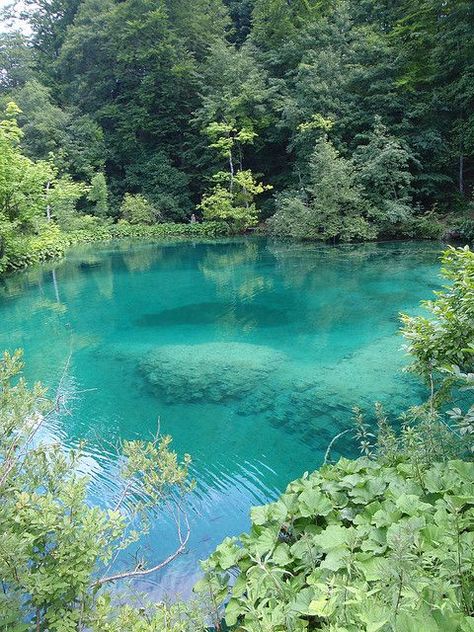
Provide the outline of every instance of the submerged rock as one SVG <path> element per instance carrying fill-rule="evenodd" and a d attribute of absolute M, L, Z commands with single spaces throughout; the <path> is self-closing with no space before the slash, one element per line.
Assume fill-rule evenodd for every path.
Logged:
<path fill-rule="evenodd" d="M 281 365 L 285 360 L 285 355 L 269 347 L 242 343 L 232 343 L 225 342 L 190 345 L 174 345 L 162 346 L 147 355 L 141 363 L 140 367 L 146 378 L 157 394 L 168 403 L 207 402 L 219 402 L 242 399 L 264 385 L 266 381 Z"/>

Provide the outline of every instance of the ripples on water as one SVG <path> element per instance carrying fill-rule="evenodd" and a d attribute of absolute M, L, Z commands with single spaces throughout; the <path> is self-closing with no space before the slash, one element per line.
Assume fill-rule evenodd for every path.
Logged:
<path fill-rule="evenodd" d="M 418 300 L 431 297 L 431 290 L 439 285 L 438 268 L 439 244 L 403 243 L 332 247 L 273 243 L 251 238 L 210 242 L 165 242 L 161 244 L 120 244 L 72 250 L 65 261 L 4 278 L 0 286 L 0 349 L 24 347 L 29 380 L 39 379 L 54 389 L 70 352 L 71 362 L 63 387 L 69 413 L 49 422 L 44 437 L 72 446 L 84 438 L 88 443 L 83 469 L 92 479 L 92 500 L 104 505 L 114 501 L 119 463 L 113 446 L 119 439 L 152 437 L 160 418 L 161 431 L 173 435 L 176 450 L 191 453 L 197 486 L 190 499 L 192 535 L 188 552 L 161 575 L 142 585 L 157 595 L 167 592 L 187 594 L 198 573 L 198 565 L 224 537 L 248 529 L 249 507 L 272 499 L 294 478 L 319 466 L 331 437 L 349 426 L 353 404 L 369 407 L 380 399 L 393 414 L 416 401 L 419 386 L 400 371 L 405 359 L 397 332 L 399 311 L 418 311 Z M 174 525 L 162 515 L 143 547 L 152 560 L 159 560 L 174 549 Z M 354 447 L 347 441 L 336 446 L 335 454 L 350 454 Z"/>

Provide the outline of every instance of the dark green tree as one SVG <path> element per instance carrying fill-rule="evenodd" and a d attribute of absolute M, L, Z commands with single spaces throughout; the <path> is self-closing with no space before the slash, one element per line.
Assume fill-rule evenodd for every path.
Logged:
<path fill-rule="evenodd" d="M 381 225 L 406 221 L 412 214 L 411 198 L 411 186 L 413 178 L 410 172 L 410 161 L 413 161 L 413 156 L 401 143 L 398 139 L 390 135 L 386 127 L 378 117 L 373 129 L 368 138 L 368 143 L 357 148 L 354 158 L 358 173 L 358 179 L 364 190 L 365 196 L 379 219 Z"/>

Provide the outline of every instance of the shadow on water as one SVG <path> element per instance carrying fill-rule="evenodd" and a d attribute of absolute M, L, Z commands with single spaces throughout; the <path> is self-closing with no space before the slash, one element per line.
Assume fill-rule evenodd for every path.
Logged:
<path fill-rule="evenodd" d="M 239 303 L 235 305 L 225 303 L 215 302 L 213 303 L 196 303 L 170 309 L 166 309 L 159 312 L 142 316 L 134 321 L 135 325 L 141 327 L 162 327 L 182 325 L 194 326 L 215 324 L 219 319 L 224 318 L 231 313 L 237 321 L 252 321 L 256 327 L 283 327 L 297 320 L 297 315 L 293 310 L 273 308 L 264 305 Z"/>

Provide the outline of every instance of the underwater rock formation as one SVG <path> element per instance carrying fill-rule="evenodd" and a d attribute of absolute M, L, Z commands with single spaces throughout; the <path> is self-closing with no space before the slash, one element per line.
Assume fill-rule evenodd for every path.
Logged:
<path fill-rule="evenodd" d="M 148 354 L 139 366 L 147 380 L 159 397 L 168 403 L 211 402 L 221 402 L 241 399 L 261 387 L 265 382 L 285 361 L 286 356 L 270 347 L 241 343 L 216 342 L 193 345 L 170 345 L 160 347 Z"/>

